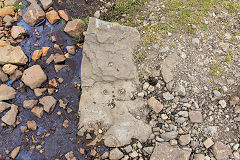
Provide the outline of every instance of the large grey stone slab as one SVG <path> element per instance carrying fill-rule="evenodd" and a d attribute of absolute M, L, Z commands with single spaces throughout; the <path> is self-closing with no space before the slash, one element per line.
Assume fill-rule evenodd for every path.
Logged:
<path fill-rule="evenodd" d="M 136 85 L 138 82 L 138 77 L 136 67 L 133 61 L 132 53 L 134 48 L 138 43 L 140 39 L 138 31 L 134 28 L 122 26 L 116 23 L 111 23 L 102 21 L 95 18 L 90 18 L 88 30 L 85 35 L 85 42 L 83 48 L 82 71 L 82 93 L 79 105 L 79 134 L 83 135 L 85 131 L 102 129 L 103 133 L 100 139 L 103 139 L 106 146 L 113 147 L 123 146 L 130 143 L 132 138 L 135 138 L 144 143 L 149 137 L 151 133 L 151 127 L 145 121 L 149 110 L 142 99 L 138 99 L 132 100 L 133 94 L 136 90 Z"/>
<path fill-rule="evenodd" d="M 95 82 L 99 82 L 103 81 L 108 82 L 113 82 L 117 80 L 132 80 L 137 79 L 137 74 L 136 67 L 132 61 L 133 57 L 133 50 L 140 41 L 140 35 L 138 31 L 134 28 L 122 26 L 117 23 L 113 23 L 105 22 L 95 18 L 90 18 L 87 32 L 85 34 L 85 41 L 83 49 L 82 72 L 82 86 L 92 86 Z"/>

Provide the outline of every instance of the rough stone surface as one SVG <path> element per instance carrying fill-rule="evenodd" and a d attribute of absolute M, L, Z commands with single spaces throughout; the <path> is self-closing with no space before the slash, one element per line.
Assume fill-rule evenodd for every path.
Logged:
<path fill-rule="evenodd" d="M 15 47 L 13 46 L 7 45 L 9 46 L 6 46 L 0 47 L 1 54 L 0 55 L 0 65 L 9 64 L 7 63 L 22 65 L 26 64 L 28 60 L 27 56 L 25 55 L 20 46 Z"/>
<path fill-rule="evenodd" d="M 46 17 L 50 24 L 54 24 L 55 23 L 59 20 L 60 20 L 60 18 L 58 14 L 59 13 L 54 10 L 52 10 L 46 13 Z"/>
<path fill-rule="evenodd" d="M 16 94 L 17 94 L 14 88 L 11 87 L 4 84 L 0 85 L 0 101 L 7 100 L 15 98 Z"/>
<path fill-rule="evenodd" d="M 68 152 L 66 155 L 65 153 L 65 158 L 68 160 L 77 160 L 77 159 L 74 155 L 73 151 Z"/>
<path fill-rule="evenodd" d="M 42 21 L 45 17 L 45 13 L 40 6 L 36 3 L 32 3 L 27 9 L 27 11 L 23 16 L 24 21 L 30 25 L 30 26 L 34 26 L 38 23 Z"/>
<path fill-rule="evenodd" d="M 83 33 L 86 29 L 87 28 L 85 23 L 80 19 L 74 19 L 76 20 L 69 21 L 66 26 L 65 25 L 64 32 L 65 32 L 71 36 L 72 37 L 78 39 L 80 38 L 81 41 L 83 41 Z"/>
<path fill-rule="evenodd" d="M 66 48 L 68 53 L 72 55 L 75 55 L 76 53 L 76 47 L 74 46 L 67 46 Z"/>
<path fill-rule="evenodd" d="M 0 81 L 5 82 L 9 79 L 8 78 L 7 74 L 4 73 L 0 67 Z"/>
<path fill-rule="evenodd" d="M 123 146 L 130 143 L 132 138 L 136 138 L 143 142 L 147 140 L 151 133 L 151 127 L 144 122 L 147 114 L 149 111 L 142 100 L 140 99 L 131 100 L 132 93 L 136 91 L 137 73 L 136 68 L 132 59 L 133 58 L 132 53 L 134 47 L 138 44 L 140 36 L 136 29 L 129 27 L 124 27 L 116 23 L 109 23 L 94 18 L 90 18 L 89 27 L 86 33 L 85 41 L 83 49 L 82 76 L 82 93 L 79 108 L 79 114 L 80 118 L 79 123 L 79 134 L 82 135 L 86 130 L 98 128 L 107 132 L 102 137 L 106 146 L 113 147 Z"/>
<path fill-rule="evenodd" d="M 18 0 L 5 0 L 4 2 L 5 6 L 10 6 L 15 4 L 20 1 Z"/>
<path fill-rule="evenodd" d="M 2 68 L 3 72 L 9 75 L 12 75 L 18 67 L 18 66 L 10 64 L 5 64 Z"/>
<path fill-rule="evenodd" d="M 174 76 L 172 72 L 172 71 L 174 68 L 178 63 L 180 58 L 179 57 L 177 54 L 178 53 L 174 53 L 166 57 L 163 61 L 161 65 L 161 71 L 164 81 L 167 83 L 173 80 Z"/>
<path fill-rule="evenodd" d="M 191 121 L 191 122 L 196 123 L 200 123 L 204 120 L 203 119 L 202 115 L 200 111 L 190 111 L 189 113 L 189 117 Z"/>
<path fill-rule="evenodd" d="M 6 110 L 11 107 L 11 104 L 4 102 L 0 102 L 0 113 L 4 112 Z"/>
<path fill-rule="evenodd" d="M 118 148 L 116 148 L 110 151 L 110 155 L 109 156 L 110 160 L 117 160 L 121 159 L 124 155 Z"/>
<path fill-rule="evenodd" d="M 55 63 L 59 63 L 65 61 L 66 59 L 66 57 L 64 55 L 57 53 L 54 55 L 54 61 Z"/>
<path fill-rule="evenodd" d="M 23 107 L 27 109 L 32 109 L 38 102 L 38 100 L 33 99 L 31 100 L 25 100 L 23 103 Z"/>
<path fill-rule="evenodd" d="M 47 78 L 46 74 L 45 74 L 40 66 L 41 65 L 35 65 L 25 70 L 22 77 L 22 81 L 28 86 L 32 89 L 34 89 L 41 86 L 42 83 L 47 80 Z"/>
<path fill-rule="evenodd" d="M 9 77 L 12 81 L 14 81 L 20 79 L 23 73 L 21 72 L 23 71 L 17 70 Z"/>
<path fill-rule="evenodd" d="M 12 6 L 7 6 L 3 8 L 0 8 L 0 17 L 3 17 L 7 15 L 14 15 L 15 14 L 14 9 L 16 7 Z"/>
<path fill-rule="evenodd" d="M 157 100 L 153 97 L 151 97 L 147 102 L 148 104 L 153 110 L 154 111 L 157 113 L 158 113 L 163 109 L 163 105 Z"/>
<path fill-rule="evenodd" d="M 177 147 L 174 147 L 170 145 L 167 143 L 156 143 L 156 144 L 153 154 L 151 156 L 150 160 L 189 160 L 189 159 L 191 152 L 189 151 L 184 150 Z"/>
<path fill-rule="evenodd" d="M 133 57 L 132 53 L 133 49 L 137 45 L 140 40 L 140 36 L 137 30 L 130 27 L 124 27 L 116 23 L 110 23 L 99 20 L 94 18 L 90 18 L 88 29 L 85 36 L 85 41 L 83 49 L 82 72 L 82 86 L 92 86 L 96 82 L 106 81 L 107 82 L 114 82 L 118 80 L 133 80 L 137 79 L 137 72 L 136 67 L 132 61 Z"/>
<path fill-rule="evenodd" d="M 44 113 L 44 111 L 43 107 L 34 107 L 31 111 L 33 114 L 39 118 L 43 118 L 42 117 Z"/>
<path fill-rule="evenodd" d="M 11 153 L 11 158 L 14 159 L 16 158 L 20 150 L 21 146 L 18 146 L 14 148 Z"/>
<path fill-rule="evenodd" d="M 38 88 L 34 89 L 34 94 L 38 97 L 43 95 L 43 93 L 48 89 L 44 88 Z"/>
<path fill-rule="evenodd" d="M 53 5 L 53 1 L 51 0 L 40 0 L 41 3 L 44 9 L 45 10 L 46 10 Z"/>
<path fill-rule="evenodd" d="M 23 26 L 13 26 L 11 30 L 11 34 L 14 39 L 18 38 L 20 36 L 26 32 Z"/>
<path fill-rule="evenodd" d="M 4 23 L 5 21 L 5 26 L 8 27 L 12 26 L 13 21 L 14 23 L 14 17 L 13 19 L 10 15 L 6 15 L 3 19 Z"/>
<path fill-rule="evenodd" d="M 166 141 L 173 139 L 174 139 L 177 137 L 178 133 L 175 131 L 171 131 L 169 132 L 163 133 L 161 134 L 161 138 L 165 140 Z"/>
<path fill-rule="evenodd" d="M 217 160 L 226 160 L 230 157 L 228 156 L 231 155 L 231 149 L 226 145 L 221 142 L 217 141 L 219 142 L 217 142 L 213 145 L 212 150 L 214 155 Z"/>
<path fill-rule="evenodd" d="M 44 107 L 44 111 L 48 112 L 46 113 L 51 113 L 54 109 L 57 102 L 57 100 L 52 96 L 44 96 L 46 97 L 41 97 L 43 98 L 39 99 L 39 103 L 43 105 Z"/>
<path fill-rule="evenodd" d="M 2 121 L 8 125 L 13 125 L 15 123 L 18 112 L 18 106 L 17 106 L 13 104 L 12 103 L 11 108 L 2 118 Z"/>
<path fill-rule="evenodd" d="M 194 154 L 194 160 L 206 160 L 204 155 L 202 154 Z"/>
<path fill-rule="evenodd" d="M 214 143 L 211 138 L 207 138 L 203 143 L 206 148 L 210 148 Z"/>
<path fill-rule="evenodd" d="M 42 51 L 40 50 L 35 50 L 31 58 L 32 58 L 32 60 L 36 62 L 42 55 Z"/>
<path fill-rule="evenodd" d="M 191 139 L 191 135 L 189 134 L 185 134 L 187 135 L 182 135 L 179 137 L 179 141 L 180 145 L 183 145 L 184 146 L 190 143 Z"/>
<path fill-rule="evenodd" d="M 58 13 L 62 19 L 65 19 L 63 20 L 68 21 L 69 19 L 69 18 L 65 11 L 63 10 L 59 10 Z"/>
<path fill-rule="evenodd" d="M 29 121 L 27 121 L 27 125 L 28 129 L 35 130 L 37 129 L 37 123 L 33 120 Z"/>

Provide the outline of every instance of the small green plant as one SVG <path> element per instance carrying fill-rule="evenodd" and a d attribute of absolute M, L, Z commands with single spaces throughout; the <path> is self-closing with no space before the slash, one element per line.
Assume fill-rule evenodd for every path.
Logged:
<path fill-rule="evenodd" d="M 61 20 L 62 25 L 64 26 L 66 23 L 64 20 Z"/>
<path fill-rule="evenodd" d="M 83 22 L 87 25 L 85 26 L 88 26 L 89 20 L 89 16 L 87 16 L 84 20 L 83 18 Z"/>
<path fill-rule="evenodd" d="M 81 35 L 80 34 L 78 38 L 73 38 L 73 40 L 77 43 L 81 43 L 82 41 Z"/>
<path fill-rule="evenodd" d="M 136 62 L 141 62 L 145 59 L 146 55 L 144 54 L 134 54 L 134 58 Z"/>
<path fill-rule="evenodd" d="M 226 4 L 225 8 L 227 9 L 229 13 L 235 13 L 240 11 L 240 6 L 237 2 L 231 1 L 229 2 L 225 2 Z"/>
<path fill-rule="evenodd" d="M 176 46 L 175 42 L 172 42 L 171 45 L 173 48 L 176 48 Z"/>
<path fill-rule="evenodd" d="M 216 77 L 217 78 L 223 75 L 224 70 L 223 69 L 222 65 L 217 61 L 218 62 L 213 62 L 210 67 L 210 75 Z"/>
<path fill-rule="evenodd" d="M 232 64 L 233 63 L 232 59 L 230 55 L 226 55 L 225 60 L 224 61 L 229 64 Z"/>
<path fill-rule="evenodd" d="M 14 7 L 14 11 L 16 12 L 23 9 L 25 6 L 26 8 L 26 4 L 24 3 L 23 2 L 21 6 L 19 3 L 15 3 L 17 4 L 13 5 Z"/>

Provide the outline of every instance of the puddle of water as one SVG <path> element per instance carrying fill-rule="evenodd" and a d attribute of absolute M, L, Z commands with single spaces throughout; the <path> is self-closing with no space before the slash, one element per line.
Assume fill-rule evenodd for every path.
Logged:
<path fill-rule="evenodd" d="M 74 40 L 63 32 L 63 29 L 65 22 L 61 20 L 53 25 L 49 24 L 46 20 L 40 26 L 32 27 L 25 23 L 21 17 L 18 22 L 14 25 L 23 26 L 29 36 L 22 42 L 18 44 L 29 58 L 29 64 L 23 68 L 26 68 L 35 64 L 40 64 L 44 71 L 47 75 L 49 80 L 53 78 L 63 78 L 64 82 L 57 87 L 58 91 L 52 95 L 57 99 L 66 98 L 69 102 L 68 107 L 70 107 L 73 111 L 69 114 L 57 104 L 52 114 L 44 113 L 44 116 L 40 119 L 33 115 L 30 110 L 25 109 L 21 107 L 23 105 L 23 101 L 27 99 L 37 99 L 41 97 L 35 97 L 33 90 L 26 86 L 23 87 L 26 92 L 21 93 L 19 88 L 16 98 L 7 102 L 20 106 L 18 117 L 21 122 L 16 128 L 10 126 L 4 128 L 0 126 L 0 156 L 6 157 L 5 149 L 10 151 L 18 145 L 21 145 L 21 150 L 17 158 L 18 159 L 45 159 L 62 158 L 68 151 L 73 151 L 75 156 L 79 159 L 91 159 L 89 156 L 90 148 L 85 148 L 86 141 L 77 137 L 77 129 L 78 117 L 77 117 L 79 98 L 81 93 L 80 89 L 73 86 L 72 82 L 80 82 L 81 49 L 76 49 L 76 56 L 72 56 L 64 62 L 69 66 L 56 73 L 55 71 L 53 63 L 49 65 L 45 64 L 46 58 L 55 53 L 54 49 L 50 49 L 46 57 L 43 58 L 36 63 L 31 61 L 31 56 L 34 50 L 39 50 L 43 47 L 53 47 L 54 44 L 58 44 L 66 51 L 65 46 L 76 44 Z M 37 131 L 31 131 L 27 133 L 21 133 L 20 126 L 26 126 L 27 120 L 36 120 L 38 127 Z M 7 84 L 16 88 L 20 85 L 21 80 L 13 82 L 8 80 Z M 79 147 L 83 147 L 88 151 L 85 155 L 81 155 L 77 150 Z M 69 127 L 66 129 L 61 125 L 66 118 L 70 121 Z M 101 153 L 103 153 L 108 150 L 103 145 L 96 149 Z M 39 145 L 43 146 L 39 149 L 30 150 L 31 145 Z M 51 40 L 51 36 L 56 36 L 57 42 L 52 44 Z M 37 29 L 41 38 L 37 38 L 34 30 Z M 43 83 L 42 87 L 49 88 L 48 82 Z M 49 137 L 42 138 L 42 136 L 47 133 L 51 133 Z M 37 142 L 33 142 L 31 136 L 33 135 Z M 61 116 L 57 115 L 57 111 L 61 111 Z M 43 153 L 39 153 L 41 149 L 45 149 Z M 39 47 L 35 47 L 34 44 L 39 44 Z M 1 118 L 6 112 L 0 114 Z M 26 13 L 26 8 L 22 11 Z M 48 94 L 46 91 L 43 96 Z"/>

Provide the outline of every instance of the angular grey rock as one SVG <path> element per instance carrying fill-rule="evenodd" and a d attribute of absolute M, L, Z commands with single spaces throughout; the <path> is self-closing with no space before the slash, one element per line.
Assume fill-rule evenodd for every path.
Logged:
<path fill-rule="evenodd" d="M 9 78 L 13 81 L 15 81 L 21 78 L 22 74 L 23 74 L 22 71 L 18 70 L 16 70 Z"/>
<path fill-rule="evenodd" d="M 215 98 L 220 98 L 221 97 L 221 93 L 217 90 L 215 90 L 213 91 L 214 97 Z"/>
<path fill-rule="evenodd" d="M 176 95 L 185 96 L 186 95 L 186 91 L 184 87 L 185 86 L 180 85 L 182 84 L 177 83 L 175 88 L 172 90 L 178 94 Z"/>
<path fill-rule="evenodd" d="M 206 148 L 210 148 L 214 143 L 211 138 L 207 138 L 203 143 Z"/>
<path fill-rule="evenodd" d="M 174 96 L 168 92 L 164 92 L 166 93 L 163 93 L 163 98 L 168 101 L 174 99 Z"/>
<path fill-rule="evenodd" d="M 33 99 L 31 100 L 25 100 L 23 103 L 23 107 L 27 109 L 32 109 L 38 102 L 38 100 Z"/>
<path fill-rule="evenodd" d="M 187 120 L 183 117 L 180 117 L 176 119 L 176 122 L 181 124 L 185 122 Z"/>
<path fill-rule="evenodd" d="M 12 26 L 13 21 L 14 23 L 14 17 L 13 19 L 10 15 L 6 15 L 3 19 L 4 23 L 5 21 L 5 26 L 8 27 Z"/>
<path fill-rule="evenodd" d="M 64 29 L 64 33 L 65 32 L 72 37 L 81 40 L 79 41 L 83 41 L 84 37 L 83 38 L 83 33 L 86 29 L 87 27 L 85 23 L 80 19 L 74 19 L 76 20 L 69 21 L 66 25 Z"/>
<path fill-rule="evenodd" d="M 11 108 L 2 118 L 2 121 L 8 125 L 13 125 L 15 123 L 18 112 L 18 106 L 17 106 L 13 104 L 12 103 Z"/>
<path fill-rule="evenodd" d="M 191 152 L 186 150 L 181 149 L 177 147 L 174 147 L 167 143 L 157 143 L 155 147 L 154 151 L 150 158 L 150 160 L 189 160 Z"/>
<path fill-rule="evenodd" d="M 193 38 L 192 40 L 192 44 L 196 46 L 199 46 L 200 42 L 201 41 L 197 38 Z"/>
<path fill-rule="evenodd" d="M 4 73 L 0 67 L 0 81 L 5 82 L 9 79 L 8 78 L 7 74 Z"/>
<path fill-rule="evenodd" d="M 178 53 L 174 53 L 166 57 L 163 61 L 161 65 L 161 73 L 165 82 L 168 83 L 173 80 L 174 76 L 172 72 L 172 71 L 178 63 L 180 58 L 179 57 L 177 54 Z"/>
<path fill-rule="evenodd" d="M 11 29 L 11 34 L 14 39 L 15 39 L 19 37 L 25 33 L 26 32 L 24 27 L 22 26 L 13 26 Z"/>
<path fill-rule="evenodd" d="M 43 105 L 44 107 L 44 111 L 48 112 L 46 113 L 51 113 L 54 109 L 57 102 L 57 100 L 52 96 L 44 96 L 46 97 L 41 97 L 43 98 L 39 99 L 39 103 Z"/>
<path fill-rule="evenodd" d="M 179 115 L 187 118 L 188 116 L 188 111 L 179 111 L 178 114 Z"/>
<path fill-rule="evenodd" d="M 177 137 L 178 133 L 175 131 L 171 131 L 169 132 L 163 133 L 160 135 L 162 139 L 166 140 L 164 141 L 170 141 L 168 140 L 175 139 Z"/>
<path fill-rule="evenodd" d="M 42 21 L 45 17 L 45 13 L 40 6 L 36 3 L 32 3 L 27 9 L 27 11 L 23 16 L 24 21 L 30 25 L 30 26 L 34 26 L 38 23 Z"/>
<path fill-rule="evenodd" d="M 124 150 L 128 153 L 130 153 L 132 151 L 132 147 L 133 146 L 129 145 L 125 147 L 124 146 Z"/>
<path fill-rule="evenodd" d="M 100 10 L 98 10 L 94 13 L 94 17 L 99 19 L 100 17 Z"/>
<path fill-rule="evenodd" d="M 212 146 L 212 150 L 214 155 L 217 160 L 227 160 L 231 154 L 232 153 L 230 148 L 226 145 L 221 142 L 217 141 L 219 142 L 217 142 Z"/>
<path fill-rule="evenodd" d="M 14 88 L 11 87 L 4 84 L 0 85 L 0 101 L 7 100 L 15 98 L 16 94 L 17 94 Z"/>
<path fill-rule="evenodd" d="M 27 63 L 28 59 L 27 57 L 22 50 L 20 46 L 15 47 L 13 46 L 7 45 L 9 46 L 6 46 L 0 47 L 0 53 L 1 51 L 0 58 L 0 65 L 9 64 L 9 63 L 12 64 L 25 65 Z"/>
<path fill-rule="evenodd" d="M 144 147 L 143 149 L 146 153 L 150 155 L 151 154 L 152 154 L 154 147 Z"/>
<path fill-rule="evenodd" d="M 203 122 L 203 119 L 201 111 L 190 111 L 189 114 L 190 121 L 194 123 L 199 123 Z"/>
<path fill-rule="evenodd" d="M 187 135 L 182 135 L 179 137 L 179 141 L 180 145 L 183 145 L 184 146 L 190 143 L 191 139 L 191 135 L 189 134 L 185 134 Z"/>
<path fill-rule="evenodd" d="M 121 159 L 124 155 L 118 148 L 116 148 L 110 151 L 110 155 L 109 156 L 110 160 L 117 160 Z"/>
<path fill-rule="evenodd" d="M 66 48 L 68 53 L 72 55 L 75 55 L 76 53 L 76 47 L 74 46 L 67 46 Z"/>
<path fill-rule="evenodd" d="M 85 42 L 83 47 L 82 74 L 82 93 L 79 105 L 79 135 L 83 135 L 86 130 L 100 129 L 106 131 L 103 135 L 104 144 L 109 147 L 117 147 L 126 145 L 131 143 L 131 139 L 134 138 L 142 142 L 145 142 L 151 134 L 151 126 L 145 123 L 146 117 L 149 110 L 144 104 L 142 99 L 131 100 L 133 93 L 136 92 L 136 83 L 138 83 L 138 78 L 136 67 L 133 61 L 132 52 L 140 40 L 140 35 L 136 29 L 122 26 L 116 23 L 111 23 L 102 21 L 95 18 L 90 18 L 89 22 L 89 26 L 85 36 Z"/>
<path fill-rule="evenodd" d="M 22 81 L 28 86 L 32 89 L 34 89 L 40 87 L 42 83 L 46 81 L 47 80 L 47 76 L 46 75 L 40 66 L 41 65 L 36 65 L 32 66 L 27 69 L 23 72 Z"/>

